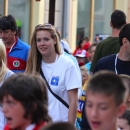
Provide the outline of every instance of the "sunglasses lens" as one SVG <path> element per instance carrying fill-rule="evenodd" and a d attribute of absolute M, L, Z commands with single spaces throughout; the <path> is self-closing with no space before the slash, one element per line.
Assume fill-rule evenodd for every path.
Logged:
<path fill-rule="evenodd" d="M 51 28 L 51 24 L 44 24 L 43 26 L 47 28 Z"/>
<path fill-rule="evenodd" d="M 40 24 L 35 27 L 35 29 L 44 28 L 45 29 L 49 29 L 55 31 L 54 27 L 50 24 L 46 23 L 48 24 Z"/>

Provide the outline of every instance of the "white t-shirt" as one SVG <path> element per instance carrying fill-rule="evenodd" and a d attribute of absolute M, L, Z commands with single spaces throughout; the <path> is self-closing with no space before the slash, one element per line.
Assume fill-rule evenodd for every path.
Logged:
<path fill-rule="evenodd" d="M 75 57 L 74 56 L 63 51 L 63 53 L 62 54 L 73 61 L 75 65 L 78 72 L 79 79 L 82 85 L 82 78 L 79 66 L 77 61 Z M 81 96 L 82 92 L 82 88 L 78 89 L 78 98 Z"/>
<path fill-rule="evenodd" d="M 46 78 L 46 79 L 50 86 L 53 92 L 62 98 L 65 102 L 69 104 L 68 94 L 67 91 L 73 89 L 77 88 L 81 88 L 81 82 L 79 78 L 78 70 L 77 70 L 75 65 L 73 61 L 63 55 L 60 55 L 59 58 L 57 58 L 55 62 L 51 64 L 48 64 L 43 61 L 42 60 L 42 65 L 41 67 L 44 74 Z M 65 107 L 58 99 L 53 96 L 49 90 L 48 91 L 48 100 L 49 110 L 49 114 L 51 117 L 53 121 L 68 121 L 68 108 Z"/>
<path fill-rule="evenodd" d="M 33 130 L 34 129 L 36 125 L 34 124 L 29 124 L 31 125 L 27 126 L 25 130 Z"/>
<path fill-rule="evenodd" d="M 13 71 L 9 70 L 8 69 L 5 75 L 4 79 L 1 83 L 0 81 L 0 87 L 2 85 L 4 81 L 14 74 L 15 74 Z"/>

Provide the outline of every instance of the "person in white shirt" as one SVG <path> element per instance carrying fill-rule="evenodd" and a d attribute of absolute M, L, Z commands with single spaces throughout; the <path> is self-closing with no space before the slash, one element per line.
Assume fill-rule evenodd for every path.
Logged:
<path fill-rule="evenodd" d="M 54 93 L 60 97 L 67 104 L 69 104 L 66 106 L 54 96 L 50 91 L 48 88 L 48 100 L 49 114 L 51 117 L 53 121 L 61 121 L 65 122 L 68 121 L 73 124 L 75 123 L 77 106 L 78 94 L 78 90 L 81 86 L 81 80 L 78 73 L 79 73 L 73 61 L 65 56 L 61 54 L 60 42 L 55 29 L 51 24 L 40 24 L 35 27 L 31 41 L 31 46 L 26 69 L 25 73 L 31 74 L 33 73 L 39 75 L 39 76 L 43 73 L 45 77 L 44 79 L 48 84 L 53 92 Z"/>

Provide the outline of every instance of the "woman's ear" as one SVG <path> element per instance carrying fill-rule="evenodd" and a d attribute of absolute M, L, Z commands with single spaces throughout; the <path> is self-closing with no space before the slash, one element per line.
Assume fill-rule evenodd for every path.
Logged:
<path fill-rule="evenodd" d="M 54 39 L 54 44 L 58 43 L 57 42 L 57 39 L 55 37 Z"/>

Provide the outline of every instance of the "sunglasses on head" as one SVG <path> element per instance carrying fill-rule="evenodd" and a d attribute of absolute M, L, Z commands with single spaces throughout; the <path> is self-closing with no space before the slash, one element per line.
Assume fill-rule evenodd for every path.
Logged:
<path fill-rule="evenodd" d="M 35 29 L 39 29 L 39 28 L 43 29 L 47 29 L 55 31 L 55 29 L 51 24 L 47 23 L 43 24 L 40 24 L 35 27 Z"/>

